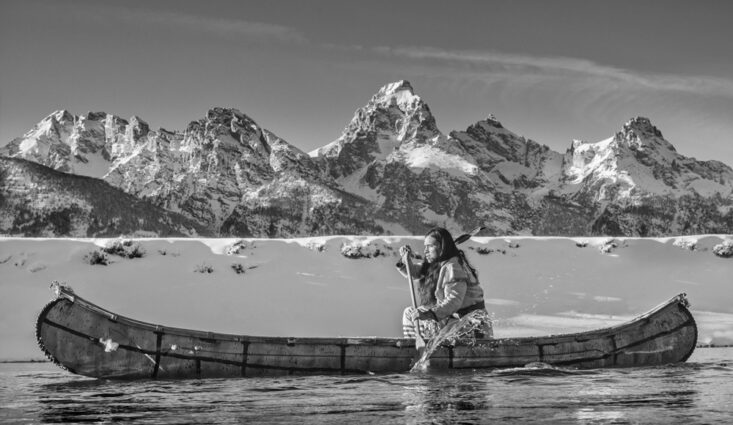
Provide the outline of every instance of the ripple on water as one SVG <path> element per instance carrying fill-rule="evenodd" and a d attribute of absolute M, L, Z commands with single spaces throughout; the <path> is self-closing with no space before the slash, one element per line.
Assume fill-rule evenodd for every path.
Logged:
<path fill-rule="evenodd" d="M 0 423 L 52 423 L 123 422 L 142 424 L 163 423 L 342 423 L 346 422 L 383 423 L 452 423 L 456 422 L 483 423 L 498 421 L 554 423 L 728 423 L 733 414 L 730 402 L 733 397 L 733 350 L 697 350 L 693 362 L 654 368 L 579 370 L 541 366 L 500 370 L 358 376 L 331 376 L 165 381 L 112 381 L 81 378 L 60 370 L 51 364 L 27 365 L 0 364 Z"/>

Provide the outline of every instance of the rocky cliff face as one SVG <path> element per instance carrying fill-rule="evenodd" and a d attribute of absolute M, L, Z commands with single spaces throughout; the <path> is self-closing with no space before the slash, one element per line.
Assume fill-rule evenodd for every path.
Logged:
<path fill-rule="evenodd" d="M 122 234 L 141 236 L 213 236 L 204 226 L 179 215 L 151 205 L 145 201 L 123 192 L 98 179 L 64 173 L 21 159 L 0 157 L 0 230 L 3 234 L 42 237 L 66 236 L 77 237 L 116 237 Z"/>
<path fill-rule="evenodd" d="M 594 143 L 575 140 L 564 154 L 509 131 L 493 115 L 470 126 L 465 130 L 442 134 L 429 108 L 407 81 L 400 81 L 384 86 L 358 111 L 337 140 L 307 155 L 235 109 L 213 108 L 201 119 L 191 122 L 184 131 L 153 130 L 137 116 L 127 120 L 105 113 L 91 113 L 77 117 L 63 110 L 53 114 L 0 150 L 2 155 L 23 158 L 63 172 L 102 179 L 147 204 L 180 214 L 218 235 L 277 237 L 354 233 L 420 233 L 437 224 L 457 232 L 485 224 L 488 234 L 586 235 L 654 235 L 733 232 L 733 169 L 717 161 L 698 161 L 679 154 L 646 117 L 629 120 L 613 137 Z"/>

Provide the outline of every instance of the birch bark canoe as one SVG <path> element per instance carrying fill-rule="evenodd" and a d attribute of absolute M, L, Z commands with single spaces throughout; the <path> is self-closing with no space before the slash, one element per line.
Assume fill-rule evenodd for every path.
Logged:
<path fill-rule="evenodd" d="M 117 315 L 78 296 L 67 286 L 55 285 L 56 298 L 47 304 L 38 316 L 36 330 L 37 343 L 51 361 L 70 372 L 94 378 L 130 379 L 236 377 L 329 374 L 398 373 L 409 372 L 417 354 L 414 338 L 354 338 L 272 337 L 214 333 L 156 325 Z M 680 294 L 626 323 L 611 327 L 587 332 L 548 336 L 459 341 L 451 345 L 443 344 L 430 358 L 430 369 L 484 369 L 522 367 L 528 363 L 541 362 L 556 366 L 584 369 L 595 368 L 655 366 L 687 361 L 696 346 L 697 328 L 685 294 Z"/>

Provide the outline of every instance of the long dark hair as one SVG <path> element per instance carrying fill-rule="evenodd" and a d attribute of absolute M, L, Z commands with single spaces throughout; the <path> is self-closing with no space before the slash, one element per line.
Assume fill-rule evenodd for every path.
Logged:
<path fill-rule="evenodd" d="M 476 270 L 467 260 L 464 252 L 457 247 L 451 234 L 447 229 L 440 227 L 435 227 L 426 233 L 425 238 L 431 237 L 434 238 L 440 247 L 440 256 L 433 262 L 424 261 L 421 267 L 419 274 L 423 279 L 418 291 L 423 304 L 433 304 L 436 300 L 434 293 L 437 285 L 438 274 L 442 263 L 454 257 L 458 258 L 460 264 L 468 269 L 478 283 L 478 278 Z"/>

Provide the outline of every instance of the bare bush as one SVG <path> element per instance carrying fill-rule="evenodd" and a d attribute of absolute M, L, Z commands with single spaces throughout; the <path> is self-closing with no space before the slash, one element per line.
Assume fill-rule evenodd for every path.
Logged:
<path fill-rule="evenodd" d="M 210 274 L 214 272 L 213 266 L 210 265 L 206 263 L 200 263 L 202 264 L 198 264 L 195 268 L 194 271 L 198 273 L 202 273 Z"/>
<path fill-rule="evenodd" d="M 506 250 L 493 249 L 486 247 L 480 247 L 476 248 L 476 253 L 483 255 L 488 255 L 495 252 L 497 253 L 506 254 Z"/>
<path fill-rule="evenodd" d="M 84 261 L 91 265 L 108 265 L 110 262 L 108 255 L 104 252 L 98 250 L 94 250 L 84 256 Z"/>

